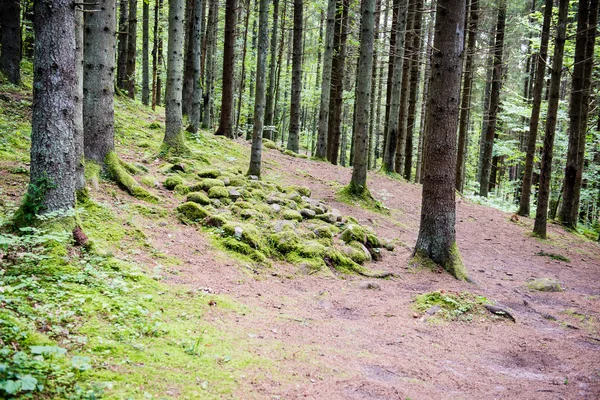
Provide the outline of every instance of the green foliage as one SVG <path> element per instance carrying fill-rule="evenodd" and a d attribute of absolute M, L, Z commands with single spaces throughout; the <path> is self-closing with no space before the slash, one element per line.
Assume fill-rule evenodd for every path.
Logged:
<path fill-rule="evenodd" d="M 427 311 L 436 306 L 440 309 L 433 314 L 449 321 L 472 321 L 475 317 L 484 318 L 487 314 L 484 305 L 491 304 L 487 298 L 467 292 L 459 292 L 445 291 L 441 290 L 422 294 L 415 297 L 413 305 L 415 311 L 422 313 Z"/>
<path fill-rule="evenodd" d="M 27 193 L 25 195 L 21 205 L 15 214 L 12 222 L 15 227 L 20 227 L 33 225 L 37 220 L 39 215 L 45 210 L 44 201 L 47 191 L 56 187 L 56 184 L 46 175 L 29 184 Z"/>
<path fill-rule="evenodd" d="M 565 262 L 570 262 L 571 260 L 567 257 L 564 256 L 557 253 L 548 253 L 544 251 L 539 251 L 541 252 L 536 253 L 536 255 L 541 256 L 546 256 L 552 259 Z"/>

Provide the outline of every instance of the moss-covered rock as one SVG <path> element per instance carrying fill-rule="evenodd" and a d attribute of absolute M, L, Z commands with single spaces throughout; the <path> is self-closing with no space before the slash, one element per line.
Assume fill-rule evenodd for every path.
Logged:
<path fill-rule="evenodd" d="M 244 178 L 240 177 L 229 177 L 229 185 L 227 186 L 234 186 L 239 187 L 244 186 L 244 185 L 246 181 Z"/>
<path fill-rule="evenodd" d="M 242 209 L 240 213 L 239 214 L 241 219 L 250 219 L 254 217 L 258 214 L 255 210 L 251 209 Z"/>
<path fill-rule="evenodd" d="M 253 206 L 259 212 L 266 215 L 270 215 L 274 213 L 276 211 L 273 209 L 268 205 L 264 203 L 260 202 L 259 202 Z"/>
<path fill-rule="evenodd" d="M 204 221 L 204 225 L 210 227 L 220 227 L 224 225 L 228 222 L 227 218 L 224 215 L 220 214 L 218 215 L 211 215 L 207 217 Z"/>
<path fill-rule="evenodd" d="M 319 226 L 315 228 L 314 227 L 313 231 L 317 237 L 318 238 L 325 238 L 332 239 L 334 235 L 330 229 L 326 226 Z"/>
<path fill-rule="evenodd" d="M 192 192 L 187 195 L 186 200 L 188 202 L 192 202 L 197 203 L 201 205 L 207 205 L 211 204 L 210 199 L 205 193 L 201 192 Z"/>
<path fill-rule="evenodd" d="M 268 139 L 263 139 L 263 146 L 269 149 L 278 149 L 278 147 L 276 143 Z"/>
<path fill-rule="evenodd" d="M 212 186 L 208 191 L 208 196 L 209 198 L 213 198 L 222 199 L 229 198 L 229 193 L 227 189 L 223 186 Z"/>
<path fill-rule="evenodd" d="M 361 256 L 360 257 L 356 257 L 356 259 L 351 257 L 354 261 L 360 264 L 370 261 L 374 258 L 376 261 L 376 257 L 373 257 L 373 253 L 375 249 L 369 249 L 363 244 L 359 242 L 355 241 L 349 243 L 349 246 L 361 252 Z M 375 253 L 379 254 L 379 250 Z"/>
<path fill-rule="evenodd" d="M 196 191 L 201 190 L 208 191 L 213 187 L 217 186 L 221 187 L 225 187 L 224 182 L 218 179 L 208 178 L 204 178 L 206 179 L 203 179 L 198 183 L 189 187 L 191 191 Z"/>
<path fill-rule="evenodd" d="M 250 192 L 250 196 L 255 199 L 257 199 L 263 201 L 265 200 L 267 196 L 266 196 L 265 192 L 261 189 L 251 189 Z"/>
<path fill-rule="evenodd" d="M 184 184 L 180 184 L 176 186 L 175 185 L 174 191 L 179 194 L 182 195 L 184 195 L 190 192 L 190 187 Z"/>
<path fill-rule="evenodd" d="M 144 186 L 152 188 L 159 188 L 160 184 L 158 180 L 155 176 L 149 175 L 145 175 L 141 178 L 141 182 Z"/>
<path fill-rule="evenodd" d="M 197 175 L 202 178 L 216 178 L 220 176 L 221 175 L 221 171 L 215 168 L 212 168 L 208 169 L 204 169 L 198 172 Z"/>
<path fill-rule="evenodd" d="M 300 222 L 304 219 L 303 218 L 302 215 L 298 212 L 294 210 L 284 210 L 282 214 L 282 218 L 286 220 L 294 220 Z"/>
<path fill-rule="evenodd" d="M 196 203 L 192 202 L 187 202 L 180 205 L 175 209 L 177 213 L 178 217 L 182 222 L 189 223 L 195 223 L 199 222 L 208 216 L 209 214 L 203 207 Z"/>
<path fill-rule="evenodd" d="M 164 185 L 166 189 L 170 190 L 174 190 L 176 186 L 180 185 L 184 183 L 183 179 L 179 176 L 175 175 L 171 176 L 168 176 L 164 182 Z"/>
<path fill-rule="evenodd" d="M 293 231 L 289 230 L 286 230 L 276 233 L 270 235 L 270 241 L 275 249 L 282 253 L 288 253 L 294 251 L 298 248 L 300 243 L 300 239 L 298 235 Z"/>
<path fill-rule="evenodd" d="M 257 228 L 251 225 L 247 224 L 242 224 L 238 223 L 229 222 L 222 226 L 224 231 L 227 236 L 231 236 L 246 243 L 252 247 L 256 249 L 261 248 L 266 248 L 266 246 L 263 246 L 263 241 L 260 233 Z"/>
<path fill-rule="evenodd" d="M 304 208 L 299 211 L 300 215 L 301 214 L 304 219 L 311 219 L 316 217 L 316 212 L 312 210 L 307 208 Z"/>
<path fill-rule="evenodd" d="M 303 257 L 308 258 L 322 258 L 325 253 L 325 246 L 320 243 L 316 241 L 308 241 L 301 243 L 296 252 Z"/>
<path fill-rule="evenodd" d="M 266 262 L 267 258 L 264 254 L 257 250 L 253 248 L 248 244 L 233 237 L 226 237 L 221 239 L 224 247 L 228 249 L 243 255 L 249 256 L 253 260 L 259 262 Z"/>
<path fill-rule="evenodd" d="M 527 283 L 527 287 L 531 290 L 546 292 L 562 292 L 563 290 L 559 282 L 553 279 L 549 278 L 541 278 L 532 280 Z"/>
<path fill-rule="evenodd" d="M 251 203 L 247 201 L 241 200 L 239 200 L 234 203 L 235 208 L 236 207 L 238 207 L 242 209 L 253 209 L 254 207 L 255 206 Z"/>
<path fill-rule="evenodd" d="M 346 243 L 350 243 L 356 241 L 363 244 L 367 243 L 367 234 L 364 228 L 359 225 L 353 224 L 349 224 L 342 232 L 340 237 L 342 241 Z"/>

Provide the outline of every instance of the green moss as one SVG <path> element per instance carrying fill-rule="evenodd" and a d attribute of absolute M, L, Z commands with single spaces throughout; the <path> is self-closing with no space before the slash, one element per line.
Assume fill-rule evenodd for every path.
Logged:
<path fill-rule="evenodd" d="M 251 203 L 247 201 L 241 200 L 239 200 L 234 203 L 235 206 L 240 208 L 243 209 L 253 209 L 254 207 L 255 206 Z"/>
<path fill-rule="evenodd" d="M 222 239 L 222 245 L 226 248 L 233 251 L 243 255 L 249 256 L 252 260 L 263 263 L 267 261 L 267 257 L 259 251 L 253 248 L 248 244 L 237 239 L 232 237 L 226 237 Z"/>
<path fill-rule="evenodd" d="M 249 245 L 255 249 L 261 249 L 265 248 L 262 237 L 260 233 L 257 228 L 251 225 L 247 224 L 243 224 L 228 222 L 222 228 L 225 235 L 228 236 L 233 237 Z"/>
<path fill-rule="evenodd" d="M 559 282 L 549 278 L 538 278 L 540 279 L 535 279 L 527 283 L 526 287 L 532 290 L 547 292 L 562 292 L 563 290 Z"/>
<path fill-rule="evenodd" d="M 151 175 L 146 175 L 141 178 L 141 183 L 145 186 L 152 188 L 157 187 L 158 185 L 158 181 L 156 177 Z"/>
<path fill-rule="evenodd" d="M 228 222 L 228 219 L 223 215 L 218 214 L 220 215 L 211 215 L 205 219 L 204 224 L 205 226 L 212 227 L 220 227 L 224 225 Z"/>
<path fill-rule="evenodd" d="M 139 199 L 153 203 L 159 203 L 159 198 L 142 187 L 130 176 L 122 166 L 121 162 L 115 152 L 111 152 L 106 157 L 105 161 L 106 169 L 111 178 L 115 182 L 133 196 Z"/>
<path fill-rule="evenodd" d="M 206 179 L 203 179 L 198 183 L 192 186 L 190 186 L 190 190 L 193 191 L 203 190 L 208 192 L 211 188 L 216 186 L 225 187 L 224 182 L 218 179 L 208 178 L 204 178 Z"/>
<path fill-rule="evenodd" d="M 568 258 L 560 254 L 554 253 L 547 253 L 543 251 L 539 251 L 541 252 L 536 253 L 536 255 L 541 256 L 546 256 L 552 259 L 565 262 L 569 262 L 572 261 Z"/>
<path fill-rule="evenodd" d="M 181 177 L 177 175 L 172 175 L 174 176 L 168 176 L 164 182 L 164 186 L 169 190 L 174 190 L 176 186 L 181 185 L 185 184 L 184 183 L 183 179 Z"/>
<path fill-rule="evenodd" d="M 353 224 L 349 224 L 342 232 L 340 237 L 344 242 L 349 243 L 353 241 L 357 241 L 363 244 L 367 244 L 367 234 L 364 228 L 359 225 Z"/>
<path fill-rule="evenodd" d="M 278 149 L 278 147 L 276 143 L 271 140 L 264 138 L 262 140 L 263 146 L 269 149 Z"/>
<path fill-rule="evenodd" d="M 223 186 L 212 186 L 208 191 L 208 197 L 211 198 L 219 198 L 217 199 L 229 198 L 229 191 Z"/>
<path fill-rule="evenodd" d="M 298 249 L 300 244 L 300 239 L 294 231 L 290 230 L 283 230 L 283 231 L 276 233 L 270 235 L 270 241 L 273 247 L 280 252 L 284 254 L 294 251 Z"/>
<path fill-rule="evenodd" d="M 321 259 L 325 253 L 325 246 L 320 243 L 316 241 L 304 241 L 299 247 L 298 245 L 297 253 L 303 257 L 312 259 L 316 258 Z"/>
<path fill-rule="evenodd" d="M 303 220 L 302 215 L 298 212 L 294 210 L 284 210 L 282 214 L 282 218 L 286 220 L 294 220 L 300 222 Z"/>
<path fill-rule="evenodd" d="M 162 129 L 162 125 L 159 122 L 155 121 L 151 123 L 148 126 L 149 129 Z"/>
<path fill-rule="evenodd" d="M 458 248 L 456 244 L 452 244 L 450 251 L 450 259 L 443 265 L 441 267 L 457 279 L 463 281 L 467 281 L 469 280 L 467 272 L 462 262 Z M 431 260 L 424 250 L 417 250 L 411 260 L 411 264 L 427 268 L 431 270 L 435 270 L 440 266 Z"/>
<path fill-rule="evenodd" d="M 196 223 L 201 221 L 210 214 L 202 207 L 196 203 L 192 202 L 187 202 L 178 206 L 175 210 L 179 219 L 185 223 Z"/>
<path fill-rule="evenodd" d="M 292 151 L 287 149 L 283 151 L 283 154 L 294 157 L 298 156 L 297 155 L 297 153 L 295 153 Z"/>
<path fill-rule="evenodd" d="M 368 189 L 368 188 L 355 185 L 351 183 L 338 192 L 337 193 L 336 199 L 342 202 L 380 213 L 389 215 L 389 209 L 380 201 L 374 198 Z"/>
<path fill-rule="evenodd" d="M 259 212 L 266 215 L 270 215 L 274 213 L 274 210 L 268 205 L 264 203 L 260 202 L 256 203 L 258 204 L 253 205 L 254 209 Z"/>
<path fill-rule="evenodd" d="M 320 227 L 316 227 L 313 231 L 317 237 L 318 238 L 324 238 L 329 239 L 333 238 L 334 235 L 329 227 L 325 226 L 318 226 Z"/>
<path fill-rule="evenodd" d="M 174 187 L 174 191 L 179 194 L 182 195 L 188 194 L 191 190 L 190 187 L 189 187 L 184 184 L 179 184 Z"/>
<path fill-rule="evenodd" d="M 221 175 L 221 171 L 220 170 L 215 168 L 210 168 L 212 169 L 204 169 L 198 172 L 197 175 L 202 178 L 216 178 L 220 176 Z"/>
<path fill-rule="evenodd" d="M 414 300 L 413 307 L 417 312 L 423 313 L 433 308 L 438 309 L 433 315 L 448 320 L 455 320 L 470 321 L 475 317 L 482 318 L 486 318 L 488 315 L 483 305 L 489 304 L 489 300 L 482 296 L 478 296 L 468 292 L 436 291 L 417 295 Z"/>
<path fill-rule="evenodd" d="M 187 195 L 186 200 L 188 202 L 192 202 L 197 203 L 201 205 L 207 205 L 211 204 L 210 199 L 207 195 L 202 192 L 192 192 Z"/>
<path fill-rule="evenodd" d="M 371 261 L 371 256 L 369 252 L 363 244 L 357 241 L 353 241 L 348 244 L 347 249 L 351 249 L 347 255 L 354 261 L 359 264 L 362 264 L 366 262 Z"/>
<path fill-rule="evenodd" d="M 134 203 L 127 205 L 133 211 L 152 219 L 164 218 L 168 216 L 169 212 L 165 208 Z"/>

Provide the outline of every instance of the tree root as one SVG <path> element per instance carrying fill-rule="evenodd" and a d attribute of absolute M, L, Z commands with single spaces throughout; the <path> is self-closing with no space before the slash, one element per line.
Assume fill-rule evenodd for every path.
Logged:
<path fill-rule="evenodd" d="M 134 197 L 152 203 L 158 203 L 160 199 L 155 195 L 151 193 L 139 185 L 131 176 L 123 166 L 121 161 L 118 157 L 115 152 L 110 152 L 106 157 L 105 161 L 106 169 L 112 180 Z"/>
<path fill-rule="evenodd" d="M 511 320 L 516 323 L 514 316 L 505 309 L 500 307 L 485 304 L 484 307 L 491 313 Z"/>

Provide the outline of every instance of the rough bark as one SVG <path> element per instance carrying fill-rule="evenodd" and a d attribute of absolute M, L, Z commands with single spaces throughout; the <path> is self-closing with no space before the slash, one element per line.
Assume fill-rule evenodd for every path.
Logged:
<path fill-rule="evenodd" d="M 531 117 L 529 123 L 529 129 L 525 162 L 518 213 L 518 215 L 525 216 L 529 216 L 530 212 L 530 202 L 534 160 L 539 122 L 542 97 L 548 52 L 548 45 L 550 33 L 550 27 L 552 16 L 553 0 L 545 0 L 544 16 L 541 35 L 540 50 L 536 58 L 536 65 L 535 80 L 533 90 L 533 99 Z"/>
<path fill-rule="evenodd" d="M 150 90 L 149 79 L 149 0 L 143 0 L 143 33 L 142 62 L 142 103 L 147 106 L 149 105 L 149 94 Z"/>
<path fill-rule="evenodd" d="M 75 9 L 75 67 L 76 81 L 74 97 L 73 119 L 74 127 L 74 146 L 75 168 L 74 174 L 75 186 L 75 191 L 83 191 L 85 186 L 84 138 L 83 115 L 83 72 L 84 40 L 84 14 L 81 9 Z"/>
<path fill-rule="evenodd" d="M 303 0 L 294 0 L 293 54 L 292 61 L 292 83 L 290 109 L 290 125 L 288 138 L 287 149 L 296 153 L 299 151 L 300 127 L 301 97 L 302 83 L 302 60 L 303 16 Z"/>
<path fill-rule="evenodd" d="M 356 100 L 355 103 L 355 120 L 353 136 L 354 145 L 353 154 L 353 169 L 350 186 L 354 191 L 363 192 L 367 189 L 366 183 L 368 164 L 369 117 L 370 111 L 371 89 L 371 81 L 373 58 L 374 26 L 375 0 L 363 0 L 361 6 L 361 19 L 360 50 L 357 71 Z"/>
<path fill-rule="evenodd" d="M 278 29 L 279 7 L 279 0 L 273 0 L 273 19 L 272 32 L 270 46 L 270 54 L 268 86 L 266 96 L 266 100 L 264 124 L 267 126 L 273 126 L 274 118 L 274 108 L 275 88 L 277 68 L 277 47 Z"/>
<path fill-rule="evenodd" d="M 455 221 L 456 216 L 454 172 L 456 163 L 456 141 L 459 110 L 459 97 L 461 82 L 464 38 L 465 0 L 438 0 L 437 4 L 433 58 L 430 85 L 430 93 L 428 97 L 428 119 L 435 118 L 435 123 L 428 124 L 428 131 L 424 149 L 425 167 L 423 179 L 423 189 L 420 227 L 414 255 L 428 258 L 445 269 L 458 279 L 468 279 L 456 247 Z"/>
<path fill-rule="evenodd" d="M 258 49 L 257 55 L 256 80 L 256 92 L 254 106 L 254 117 L 252 143 L 250 164 L 248 172 L 248 175 L 255 175 L 260 177 L 261 173 L 261 165 L 262 135 L 266 102 L 266 62 L 268 47 L 268 16 L 269 0 L 260 0 L 259 5 Z"/>
<path fill-rule="evenodd" d="M 193 88 L 191 106 L 189 114 L 189 126 L 188 130 L 192 133 L 197 133 L 200 121 L 202 102 L 202 89 L 200 72 L 201 70 L 201 55 L 203 24 L 202 22 L 204 18 L 203 14 L 204 8 L 204 0 L 195 0 L 194 6 L 193 27 L 194 27 L 190 45 L 193 51 L 192 57 L 193 61 Z"/>
<path fill-rule="evenodd" d="M 329 118 L 330 102 L 330 89 L 332 78 L 333 48 L 336 4 L 336 0 L 328 0 L 327 17 L 327 21 L 325 37 L 323 60 L 323 69 L 321 85 L 321 91 L 319 115 L 319 123 L 317 139 L 316 152 L 315 157 L 321 159 L 327 158 L 327 138 Z"/>
<path fill-rule="evenodd" d="M 235 38 L 236 14 L 237 0 L 226 0 L 225 25 L 225 32 L 223 57 L 222 94 L 221 111 L 219 128 L 215 134 L 225 136 L 229 138 L 234 138 L 234 134 L 232 125 L 233 101 L 234 68 L 235 62 L 234 58 Z"/>
<path fill-rule="evenodd" d="M 487 48 L 489 49 L 486 58 L 486 65 L 485 70 L 487 71 L 485 88 L 482 94 L 483 112 L 481 131 L 479 143 L 479 153 L 477 177 L 478 182 L 481 178 L 481 175 L 483 163 L 483 159 L 487 127 L 489 122 L 489 115 L 491 91 L 494 70 L 493 66 L 494 60 L 494 42 L 495 38 L 494 35 L 489 35 L 488 44 Z"/>
<path fill-rule="evenodd" d="M 128 28 L 127 51 L 126 85 L 126 89 L 130 98 L 135 99 L 135 77 L 136 67 L 137 45 L 137 0 L 129 0 L 129 19 Z"/>
<path fill-rule="evenodd" d="M 159 28 L 160 11 L 162 4 L 162 0 L 155 0 L 154 17 L 154 29 L 153 44 L 152 57 L 153 61 L 152 76 L 152 108 L 154 111 L 157 103 L 157 93 L 159 89 L 157 82 L 158 78 L 159 70 L 158 54 L 159 48 L 159 39 L 160 35 Z"/>
<path fill-rule="evenodd" d="M 19 0 L 4 0 L 0 2 L 0 24 L 1 28 L 0 35 L 0 43 L 1 47 L 0 58 L 0 70 L 8 79 L 11 83 L 19 85 L 21 83 L 20 72 L 21 50 L 21 32 L 20 19 L 21 9 Z"/>
<path fill-rule="evenodd" d="M 485 133 L 485 140 L 482 160 L 479 195 L 484 197 L 488 196 L 490 181 L 494 139 L 496 132 L 497 118 L 500 106 L 500 92 L 502 81 L 502 69 L 506 15 L 506 0 L 502 0 L 498 13 L 494 47 L 493 78 L 491 86 L 491 90 L 489 112 L 487 118 L 488 121 Z"/>
<path fill-rule="evenodd" d="M 548 207 L 550 195 L 550 186 L 552 167 L 553 149 L 557 118 L 558 105 L 560 97 L 560 91 L 564 50 L 564 46 L 566 39 L 566 29 L 569 0 L 560 0 L 556 37 L 555 39 L 549 95 L 544 142 L 540 170 L 540 176 L 538 196 L 538 201 L 533 231 L 537 235 L 542 238 L 546 238 L 547 219 Z"/>
<path fill-rule="evenodd" d="M 207 40 L 206 71 L 205 92 L 203 105 L 202 126 L 205 130 L 211 128 L 212 124 L 212 111 L 214 99 L 213 98 L 214 85 L 215 65 L 214 55 L 216 50 L 216 34 L 218 27 L 218 0 L 210 0 L 207 30 Z"/>
<path fill-rule="evenodd" d="M 421 116 L 419 137 L 415 180 L 418 184 L 422 182 L 423 162 L 423 146 L 425 139 L 427 120 L 427 107 L 428 105 L 426 100 L 429 94 L 429 83 L 431 71 L 432 52 L 432 48 L 434 32 L 434 22 L 435 18 L 434 14 L 428 24 L 427 35 L 427 44 L 425 53 L 426 61 L 424 73 L 422 94 L 423 100 L 421 106 Z"/>
<path fill-rule="evenodd" d="M 172 151 L 174 154 L 186 152 L 185 140 L 182 128 L 182 85 L 183 63 L 184 31 L 184 26 L 185 4 L 184 0 L 169 0 L 169 31 L 168 40 L 167 77 L 165 99 L 165 115 L 166 119 L 165 128 L 165 134 L 163 142 L 163 152 Z"/>
<path fill-rule="evenodd" d="M 235 132 L 239 132 L 239 123 L 241 116 L 241 110 L 243 98 L 243 95 L 245 91 L 246 73 L 246 63 L 247 45 L 248 31 L 250 15 L 252 13 L 251 6 L 251 0 L 247 0 L 246 5 L 246 9 L 244 25 L 244 37 L 243 41 L 241 63 L 240 86 L 238 92 L 237 107 L 235 127 Z M 253 29 L 253 43 L 255 43 L 256 31 L 256 20 L 254 20 Z M 251 84 L 250 97 L 253 93 L 253 88 Z M 248 133 L 245 134 L 248 136 Z"/>
<path fill-rule="evenodd" d="M 376 0 L 375 9 L 374 38 L 373 55 L 371 83 L 371 93 L 369 131 L 369 144 L 367 165 L 368 169 L 372 168 L 373 164 L 376 128 L 376 110 L 378 102 L 376 98 L 377 83 L 378 47 L 376 43 L 378 39 L 381 8 L 381 0 Z"/>
<path fill-rule="evenodd" d="M 129 0 L 120 0 L 119 5 L 118 45 L 117 76 L 117 86 L 119 89 L 126 90 L 127 72 L 128 29 L 129 29 Z"/>
<path fill-rule="evenodd" d="M 387 130 L 384 151 L 382 169 L 387 172 L 393 172 L 395 165 L 395 152 L 397 145 L 398 138 L 399 114 L 401 103 L 401 93 L 403 72 L 405 31 L 407 23 L 407 16 L 408 0 L 394 0 L 394 7 L 397 11 L 398 17 L 395 34 L 395 47 L 391 90 L 389 118 L 387 124 Z"/>
<path fill-rule="evenodd" d="M 37 202 L 36 206 L 37 210 L 29 210 L 41 215 L 52 212 L 73 210 L 75 203 L 75 182 L 74 178 L 75 166 L 74 123 L 74 95 L 77 85 L 75 52 L 73 50 L 76 46 L 74 8 L 70 0 L 35 1 L 34 10 L 34 31 L 36 39 L 34 49 L 34 79 L 30 163 L 30 182 L 23 211 L 28 203 Z"/>
<path fill-rule="evenodd" d="M 455 173 L 456 179 L 456 190 L 462 193 L 464 186 L 464 167 L 466 162 L 468 139 L 468 126 L 471 103 L 471 95 L 473 83 L 473 72 L 474 67 L 473 62 L 475 51 L 478 21 L 479 19 L 479 0 L 471 0 L 470 5 L 468 32 L 464 77 L 459 123 L 458 145 L 456 169 Z"/>
<path fill-rule="evenodd" d="M 193 91 L 193 77 L 194 73 L 193 58 L 193 48 L 191 45 L 195 29 L 194 25 L 195 21 L 194 16 L 196 0 L 186 0 L 185 20 L 184 31 L 185 29 L 184 48 L 184 65 L 182 91 L 182 111 L 183 115 L 189 115 L 192 101 Z"/>

